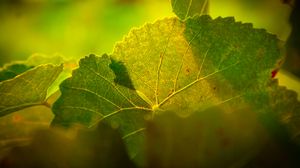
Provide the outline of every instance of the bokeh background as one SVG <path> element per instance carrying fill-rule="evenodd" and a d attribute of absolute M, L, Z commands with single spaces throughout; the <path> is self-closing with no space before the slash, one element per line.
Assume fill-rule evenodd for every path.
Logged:
<path fill-rule="evenodd" d="M 73 58 L 78 59 L 90 53 L 94 53 L 98 55 L 111 52 L 115 42 L 121 40 L 124 35 L 133 27 L 137 27 L 141 26 L 146 22 L 153 22 L 164 17 L 173 16 L 169 0 L 0 0 L 0 66 L 8 62 L 19 60 L 23 60 L 35 53 L 41 53 L 49 56 L 58 54 L 68 58 Z M 281 2 L 281 0 L 209 0 L 209 14 L 214 17 L 221 16 L 235 16 L 237 21 L 252 22 L 256 28 L 266 28 L 269 32 L 279 35 L 277 36 L 285 42 L 290 32 L 290 28 L 288 20 L 291 11 L 291 7 Z"/>

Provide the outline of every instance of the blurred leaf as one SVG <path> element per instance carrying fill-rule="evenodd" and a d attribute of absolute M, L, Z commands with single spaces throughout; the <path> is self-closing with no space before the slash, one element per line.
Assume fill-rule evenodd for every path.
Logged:
<path fill-rule="evenodd" d="M 300 103 L 297 99 L 297 93 L 291 90 L 287 90 L 284 86 L 279 86 L 277 80 L 272 80 L 266 88 L 257 93 L 249 94 L 249 102 L 252 108 L 258 115 L 261 122 L 268 132 L 272 141 L 270 144 L 266 145 L 261 153 L 254 159 L 252 164 L 258 164 L 254 167 L 299 167 L 300 147 Z M 265 153 L 272 153 L 273 150 L 275 152 L 270 156 L 265 156 Z M 272 160 L 269 159 L 276 159 Z"/>
<path fill-rule="evenodd" d="M 47 64 L 51 64 L 58 65 L 62 64 L 67 61 L 63 58 L 63 57 L 59 55 L 47 56 L 43 54 L 34 54 L 32 55 L 28 58 L 27 59 L 25 62 L 27 65 L 37 66 L 38 65 Z"/>
<path fill-rule="evenodd" d="M 234 16 L 236 20 L 240 20 L 240 21 L 252 23 L 255 28 L 263 28 L 272 33 L 277 35 L 279 39 L 285 41 L 289 35 L 291 30 L 290 26 L 287 21 L 291 11 L 291 8 L 287 5 L 282 4 L 281 0 L 225 0 L 227 1 L 221 0 L 209 0 L 209 8 L 210 6 L 209 14 L 214 18 L 221 16 L 223 17 Z"/>
<path fill-rule="evenodd" d="M 66 167 L 87 168 L 85 167 L 94 168 L 115 168 L 120 167 L 131 168 L 135 167 L 129 159 L 124 145 L 118 132 L 107 125 L 101 124 L 96 130 L 80 130 L 77 132 L 75 137 L 71 137 L 66 134 L 66 130 L 46 130 L 37 132 L 33 139 L 32 143 L 26 146 L 13 148 L 1 161 L 0 166 L 4 168 L 39 167 L 40 168 L 51 168 L 55 167 L 62 168 Z"/>
<path fill-rule="evenodd" d="M 13 78 L 18 75 L 34 67 L 32 66 L 30 66 L 25 64 L 19 63 L 14 63 L 16 64 L 11 64 L 6 66 L 2 69 L 0 69 L 0 82 Z"/>
<path fill-rule="evenodd" d="M 0 83 L 0 116 L 3 116 L 13 112 L 24 108 L 43 104 L 46 98 L 47 94 L 47 90 L 51 84 L 55 81 L 59 74 L 62 72 L 63 66 L 41 65 L 30 70 L 12 79 L 4 81 Z"/>
<path fill-rule="evenodd" d="M 115 75 L 119 75 L 118 70 L 109 68 L 119 68 L 111 65 L 113 64 L 106 54 L 100 58 L 93 55 L 80 60 L 79 68 L 73 71 L 72 78 L 67 79 L 59 86 L 62 93 L 61 97 L 57 101 L 53 106 L 53 110 L 55 117 L 52 124 L 60 126 L 69 126 L 78 123 L 91 127 L 99 122 L 107 122 L 119 128 L 121 134 L 126 142 L 130 156 L 134 158 L 141 149 L 143 136 L 136 136 L 139 135 L 143 135 L 144 123 L 144 115 L 148 114 L 151 110 L 148 104 L 138 96 L 138 94 L 131 88 L 127 88 L 114 83 Z M 131 81 L 123 77 L 119 80 Z"/>
<path fill-rule="evenodd" d="M 297 99 L 297 94 L 295 91 L 289 90 L 282 86 L 279 86 L 277 80 L 273 80 L 265 90 L 257 94 L 252 95 L 252 102 L 253 108 L 262 113 L 266 115 L 265 119 L 273 117 L 275 121 L 283 125 L 290 134 L 291 135 L 287 135 L 291 140 L 299 144 L 300 148 L 300 103 Z M 279 131 L 279 129 L 271 128 L 273 132 L 274 131 Z M 285 135 L 280 135 L 283 136 Z"/>
<path fill-rule="evenodd" d="M 293 7 L 293 9 L 291 13 L 289 21 L 292 28 L 292 30 L 288 39 L 287 44 L 287 55 L 284 67 L 286 69 L 295 75 L 299 78 L 300 78 L 300 18 L 300 2 L 299 0 L 295 0 Z"/>
<path fill-rule="evenodd" d="M 188 17 L 192 17 L 195 15 L 199 15 L 208 14 L 209 7 L 208 2 L 210 0 L 171 0 L 173 11 L 181 20 L 184 20 L 188 18 Z"/>
<path fill-rule="evenodd" d="M 17 111 L 9 115 L 4 116 L 0 118 L 0 160 L 4 155 L 7 151 L 13 147 L 22 146 L 27 144 L 31 141 L 32 137 L 32 133 L 38 129 L 45 129 L 49 127 L 50 123 L 53 118 L 53 115 L 50 109 L 44 106 L 34 106 Z"/>
<path fill-rule="evenodd" d="M 63 56 L 57 55 L 49 56 L 42 54 L 33 54 L 24 62 L 29 65 L 33 65 L 35 66 L 45 64 L 52 64 L 57 65 L 64 64 L 63 70 L 51 86 L 49 86 L 47 94 L 47 98 L 52 95 L 56 92 L 59 91 L 59 85 L 66 79 L 71 76 L 72 70 L 76 68 L 77 66 L 77 60 L 72 60 L 74 59 L 68 60 L 66 60 Z"/>
<path fill-rule="evenodd" d="M 149 168 L 153 167 L 158 168 L 187 167 L 242 167 L 258 153 L 260 149 L 266 142 L 267 134 L 257 118 L 257 114 L 252 112 L 250 108 L 238 106 L 238 108 L 234 108 L 230 111 L 224 111 L 220 106 L 197 112 L 186 118 L 182 118 L 177 116 L 172 113 L 167 113 L 157 117 L 152 121 L 147 123 L 146 136 L 146 141 L 147 164 Z"/>

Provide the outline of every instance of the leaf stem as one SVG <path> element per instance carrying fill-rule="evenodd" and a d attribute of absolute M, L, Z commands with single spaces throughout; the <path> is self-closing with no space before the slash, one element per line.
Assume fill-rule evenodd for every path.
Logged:
<path fill-rule="evenodd" d="M 48 102 L 46 101 L 41 104 L 42 105 L 50 109 L 52 108 L 52 105 Z"/>

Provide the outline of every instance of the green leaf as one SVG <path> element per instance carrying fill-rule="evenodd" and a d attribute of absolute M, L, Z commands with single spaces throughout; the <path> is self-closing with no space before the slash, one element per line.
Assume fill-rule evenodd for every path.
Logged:
<path fill-rule="evenodd" d="M 19 63 L 15 63 L 17 64 L 11 64 L 6 66 L 2 69 L 0 69 L 0 82 L 13 78 L 18 75 L 32 68 L 33 68 L 33 66 L 29 66 L 25 64 Z"/>
<path fill-rule="evenodd" d="M 72 77 L 63 82 L 60 87 L 62 95 L 53 106 L 55 117 L 53 124 L 67 126 L 78 123 L 91 127 L 98 122 L 106 121 L 118 126 L 126 142 L 131 157 L 139 156 L 138 151 L 142 148 L 143 134 L 145 113 L 154 116 L 165 111 L 173 111 L 183 116 L 189 115 L 195 111 L 200 111 L 210 106 L 222 104 L 229 102 L 233 105 L 240 105 L 245 100 L 240 98 L 254 92 L 266 86 L 271 77 L 271 72 L 279 57 L 276 37 L 267 33 L 263 30 L 252 28 L 250 24 L 243 24 L 234 22 L 233 18 L 220 18 L 213 20 L 207 16 L 201 16 L 182 21 L 176 18 L 164 19 L 151 24 L 147 24 L 141 28 L 132 30 L 121 42 L 117 43 L 110 60 L 107 56 L 99 58 L 92 55 L 80 61 L 80 68 L 74 71 Z"/>
<path fill-rule="evenodd" d="M 284 136 L 283 133 L 276 133 L 276 131 L 278 132 L 280 128 L 274 127 L 274 120 L 279 124 L 284 127 L 283 130 L 288 132 L 285 138 L 288 138 L 300 146 L 300 107 L 300 103 L 297 98 L 297 93 L 294 91 L 286 89 L 287 88 L 283 86 L 279 86 L 277 80 L 272 80 L 269 84 L 265 89 L 258 93 L 249 94 L 249 99 L 252 99 L 251 104 L 255 110 L 261 113 L 263 118 L 264 122 L 268 122 L 265 124 L 271 124 L 270 129 L 280 136 Z"/>
<path fill-rule="evenodd" d="M 12 79 L 4 81 L 0 83 L 0 116 L 3 116 L 15 111 L 28 107 L 38 105 L 42 105 L 44 102 L 47 94 L 47 90 L 49 87 L 56 79 L 61 72 L 63 68 L 62 66 L 46 65 L 42 65 L 29 70 L 22 74 Z"/>
<path fill-rule="evenodd" d="M 112 56 L 116 60 L 123 62 L 127 69 L 129 75 L 136 90 L 152 107 L 158 111 L 166 110 L 178 112 L 182 115 L 187 115 L 194 111 L 204 108 L 208 105 L 213 105 L 236 101 L 239 103 L 239 98 L 249 93 L 258 91 L 261 87 L 265 87 L 270 79 L 272 70 L 276 63 L 280 58 L 277 46 L 278 41 L 274 35 L 268 34 L 265 30 L 252 28 L 251 24 L 243 24 L 239 22 L 235 22 L 233 18 L 218 18 L 213 20 L 208 16 L 189 18 L 185 21 L 181 21 L 176 18 L 171 18 L 158 21 L 153 24 L 147 24 L 141 28 L 132 30 L 124 39 L 123 41 L 116 44 Z"/>
<path fill-rule="evenodd" d="M 29 65 L 35 66 L 45 64 L 50 64 L 50 63 L 55 65 L 59 65 L 64 63 L 65 62 L 67 61 L 61 56 L 59 55 L 48 56 L 43 54 L 34 54 L 30 56 L 25 62 L 28 66 Z"/>
<path fill-rule="evenodd" d="M 0 72 L 0 82 L 4 80 L 10 79 L 20 74 L 25 72 L 30 69 L 39 65 L 48 64 L 52 64 L 57 65 L 64 64 L 64 69 L 62 72 L 48 89 L 47 98 L 52 95 L 59 90 L 59 84 L 64 80 L 69 77 L 70 77 L 72 69 L 74 69 L 74 64 L 75 66 L 74 60 L 65 60 L 62 56 L 56 55 L 52 56 L 48 56 L 41 54 L 32 54 L 26 61 L 22 61 L 12 62 L 12 63 L 5 66 L 4 67 Z"/>
<path fill-rule="evenodd" d="M 199 15 L 208 14 L 208 0 L 171 0 L 173 11 L 181 20 L 184 20 L 188 18 L 188 17 L 192 17 L 196 15 Z"/>
<path fill-rule="evenodd" d="M 150 112 L 151 110 L 149 106 L 134 90 L 115 83 L 117 78 L 119 83 L 123 83 L 121 80 L 129 81 L 129 79 L 124 79 L 124 76 L 118 78 L 120 66 L 116 66 L 116 62 L 110 60 L 106 54 L 100 58 L 93 55 L 91 55 L 81 60 L 80 59 L 79 68 L 73 71 L 72 77 L 66 80 L 59 86 L 62 93 L 61 97 L 57 101 L 53 106 L 53 111 L 55 115 L 52 125 L 69 126 L 78 123 L 91 127 L 99 122 L 107 122 L 115 127 L 119 127 L 120 132 L 127 145 L 131 158 L 134 158 L 141 149 L 141 144 L 143 141 L 143 136 L 144 124 L 144 116 Z"/>
<path fill-rule="evenodd" d="M 53 83 L 48 89 L 47 98 L 49 97 L 59 90 L 59 87 L 60 83 L 66 79 L 71 76 L 71 73 L 73 69 L 77 66 L 74 62 L 76 61 L 72 60 L 66 60 L 63 56 L 57 55 L 49 56 L 42 54 L 37 54 L 39 53 L 31 55 L 24 63 L 26 63 L 24 64 L 35 66 L 45 64 L 51 64 L 49 63 L 56 65 L 64 64 L 64 69 Z"/>

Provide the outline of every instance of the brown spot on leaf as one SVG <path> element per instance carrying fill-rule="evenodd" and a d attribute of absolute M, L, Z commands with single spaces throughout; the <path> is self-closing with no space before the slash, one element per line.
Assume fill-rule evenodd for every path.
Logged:
<path fill-rule="evenodd" d="M 225 132 L 223 128 L 219 127 L 221 128 L 219 128 L 216 130 L 216 134 L 219 140 L 220 145 L 222 148 L 226 148 L 230 146 L 231 146 L 231 140 L 227 137 Z"/>
<path fill-rule="evenodd" d="M 191 68 L 186 68 L 185 71 L 187 75 L 189 75 L 191 70 L 189 69 Z"/>
<path fill-rule="evenodd" d="M 22 121 L 22 116 L 21 116 L 17 114 L 16 114 L 12 117 L 13 123 L 17 123 L 21 121 Z"/>

